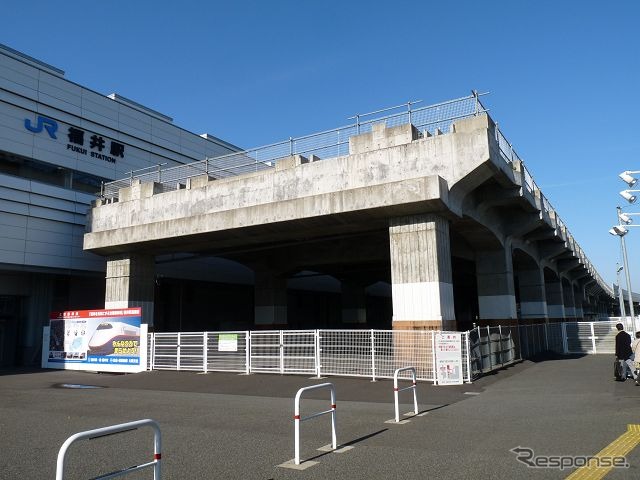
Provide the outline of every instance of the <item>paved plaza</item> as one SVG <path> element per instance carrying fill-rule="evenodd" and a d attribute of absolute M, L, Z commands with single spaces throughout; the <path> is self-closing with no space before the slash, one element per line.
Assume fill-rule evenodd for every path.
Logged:
<path fill-rule="evenodd" d="M 613 382 L 610 354 L 578 357 L 555 357 L 523 362 L 463 386 L 439 386 L 418 382 L 419 416 L 404 416 L 411 421 L 400 425 L 386 422 L 394 417 L 393 381 L 346 378 L 315 379 L 302 376 L 211 374 L 159 371 L 122 375 L 46 370 L 0 371 L 0 479 L 55 479 L 56 456 L 63 442 L 76 432 L 146 418 L 156 419 L 162 429 L 162 479 L 417 479 L 428 478 L 445 479 L 478 478 L 487 479 L 566 478 L 574 469 L 529 468 L 509 450 L 518 447 L 532 449 L 535 456 L 593 456 L 626 432 L 629 425 L 640 424 L 640 390 L 633 381 Z M 149 461 L 153 453 L 152 430 L 145 428 L 132 432 L 75 443 L 69 451 L 65 479 L 91 478 L 109 471 Z M 278 466 L 294 458 L 293 398 L 300 387 L 332 381 L 337 393 L 337 444 L 354 447 L 343 453 L 329 453 L 316 450 L 332 441 L 328 415 L 302 423 L 301 459 L 319 462 L 303 471 Z M 626 455 L 629 467 L 610 470 L 606 479 L 640 478 L 640 446 Z M 329 392 L 317 390 L 305 395 L 302 405 L 303 416 L 329 408 Z M 410 392 L 401 392 L 401 413 L 412 409 Z M 102 388 L 62 388 L 63 384 L 89 385 Z M 123 478 L 151 478 L 150 470 Z"/>

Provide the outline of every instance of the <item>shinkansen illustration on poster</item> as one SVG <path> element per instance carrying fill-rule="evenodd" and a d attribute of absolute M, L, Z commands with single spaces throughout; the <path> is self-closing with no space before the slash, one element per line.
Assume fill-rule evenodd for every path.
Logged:
<path fill-rule="evenodd" d="M 44 327 L 43 340 L 43 353 L 42 364 L 43 368 L 51 368 L 119 372 L 138 372 L 146 369 L 147 325 L 141 323 L 141 307 L 132 308 L 54 312 L 50 316 L 49 327 Z"/>

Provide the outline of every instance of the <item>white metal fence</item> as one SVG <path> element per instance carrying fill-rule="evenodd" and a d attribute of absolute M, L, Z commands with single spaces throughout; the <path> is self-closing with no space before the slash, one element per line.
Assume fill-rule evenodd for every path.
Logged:
<path fill-rule="evenodd" d="M 393 378 L 395 370 L 410 365 L 415 365 L 417 380 L 435 381 L 435 334 L 451 332 L 383 330 L 275 330 L 264 331 L 150 333 L 149 339 L 148 369 L 155 370 L 217 371 L 245 373 L 267 373 L 365 377 L 374 380 L 381 378 Z M 467 332 L 455 332 L 461 335 L 463 380 L 469 382 L 483 374 L 504 367 L 546 351 L 551 351 L 563 354 L 613 354 L 615 350 L 616 323 L 623 323 L 629 333 L 640 329 L 640 319 L 615 318 L 608 321 L 555 323 L 511 326 L 479 327 Z"/>
<path fill-rule="evenodd" d="M 251 373 L 303 374 L 321 376 L 348 376 L 378 378 L 392 378 L 396 369 L 410 364 L 415 365 L 418 380 L 434 381 L 434 335 L 441 332 L 426 331 L 370 330 L 278 330 L 273 331 L 201 332 L 157 333 L 149 334 L 149 370 L 221 371 Z M 467 381 L 471 380 L 469 367 L 467 342 L 468 332 L 460 332 L 463 369 L 463 378 Z"/>

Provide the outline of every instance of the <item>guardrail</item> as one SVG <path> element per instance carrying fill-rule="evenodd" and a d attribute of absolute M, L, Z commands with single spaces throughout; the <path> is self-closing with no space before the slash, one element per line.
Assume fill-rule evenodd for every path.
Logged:
<path fill-rule="evenodd" d="M 94 477 L 94 480 L 101 479 L 114 478 L 132 473 L 146 468 L 153 467 L 154 471 L 154 480 L 160 480 L 161 476 L 161 434 L 159 426 L 154 420 L 148 419 L 145 419 L 111 426 L 77 433 L 68 438 L 63 444 L 59 451 L 57 459 L 56 476 L 56 480 L 64 480 L 65 459 L 68 448 L 75 442 L 79 440 L 86 439 L 90 440 L 100 438 L 109 435 L 136 430 L 141 427 L 147 426 L 152 428 L 154 432 L 154 450 L 153 461 L 104 474 L 98 477 Z"/>
<path fill-rule="evenodd" d="M 479 97 L 485 95 L 474 91 L 471 95 L 415 109 L 412 108 L 413 102 L 369 113 L 354 115 L 355 123 L 334 129 L 295 138 L 291 137 L 287 140 L 269 145 L 186 164 L 163 168 L 163 165 L 153 166 L 130 172 L 126 178 L 104 183 L 99 196 L 108 200 L 117 198 L 119 189 L 132 185 L 135 180 L 160 183 L 165 191 L 174 190 L 186 183 L 187 179 L 202 175 L 208 175 L 214 178 L 224 178 L 274 168 L 276 160 L 292 155 L 313 155 L 321 159 L 335 157 L 348 154 L 349 137 L 371 131 L 373 123 L 385 122 L 388 127 L 411 123 L 418 129 L 422 136 L 425 132 L 447 131 L 455 120 L 477 115 L 488 111 L 483 107 Z M 407 107 L 405 111 L 381 116 L 376 116 L 381 113 Z"/>
<path fill-rule="evenodd" d="M 295 397 L 294 418 L 294 461 L 295 465 L 300 465 L 300 423 L 326 414 L 331 414 L 332 438 L 332 448 L 334 451 L 337 447 L 336 426 L 336 398 L 334 385 L 330 383 L 324 383 L 299 389 Z M 315 413 L 305 417 L 301 417 L 300 410 L 300 399 L 303 392 L 322 388 L 330 388 L 330 409 L 322 412 Z"/>
<path fill-rule="evenodd" d="M 400 422 L 399 408 L 399 392 L 411 389 L 413 390 L 414 412 L 413 412 L 416 416 L 418 413 L 417 395 L 416 391 L 417 387 L 416 376 L 416 371 L 415 367 L 408 366 L 396 369 L 394 373 L 394 392 L 395 414 L 395 422 L 398 423 Z M 401 390 L 398 386 L 398 377 L 399 373 L 405 371 L 410 371 L 412 376 L 412 385 L 407 387 L 401 388 Z"/>

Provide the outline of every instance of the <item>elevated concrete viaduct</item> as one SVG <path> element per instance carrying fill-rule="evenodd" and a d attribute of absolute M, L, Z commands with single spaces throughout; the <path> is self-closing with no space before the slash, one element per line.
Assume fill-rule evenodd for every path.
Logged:
<path fill-rule="evenodd" d="M 257 171 L 224 178 L 209 174 L 192 177 L 170 189 L 157 182 L 144 182 L 134 179 L 113 196 L 97 200 L 90 212 L 83 248 L 107 257 L 105 308 L 143 305 L 147 323 L 153 323 L 154 287 L 154 257 L 169 253 L 188 253 L 229 258 L 251 268 L 255 272 L 254 323 L 262 328 L 287 326 L 287 278 L 302 270 L 332 275 L 342 283 L 342 320 L 345 325 L 366 325 L 365 287 L 380 281 L 391 284 L 392 317 L 388 323 L 395 329 L 445 329 L 468 328 L 472 325 L 573 320 L 605 314 L 613 295 L 519 160 L 486 112 L 453 121 L 447 132 L 420 130 L 410 123 L 386 127 L 384 122 L 373 124 L 370 131 L 349 137 L 349 154 L 320 160 L 312 155 L 291 155 Z"/>

